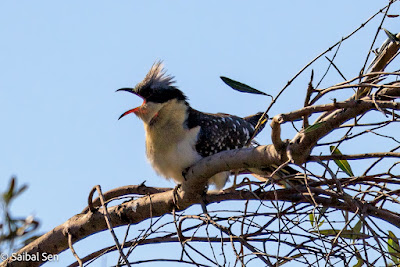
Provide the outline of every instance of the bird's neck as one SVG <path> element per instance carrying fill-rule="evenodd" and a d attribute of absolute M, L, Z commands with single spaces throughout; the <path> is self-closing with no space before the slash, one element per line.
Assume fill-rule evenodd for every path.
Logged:
<path fill-rule="evenodd" d="M 184 101 L 174 99 L 163 103 L 161 108 L 156 112 L 155 112 L 151 119 L 147 122 L 144 121 L 144 125 L 146 133 L 148 139 L 155 141 L 159 139 L 170 138 L 171 142 L 177 141 L 183 136 L 184 136 L 183 132 L 186 130 L 185 123 L 187 119 L 187 111 L 189 107 L 187 103 Z"/>

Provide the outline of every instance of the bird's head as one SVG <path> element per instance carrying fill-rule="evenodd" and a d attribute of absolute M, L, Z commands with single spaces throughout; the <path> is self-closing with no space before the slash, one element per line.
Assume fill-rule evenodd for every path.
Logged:
<path fill-rule="evenodd" d="M 161 61 L 154 63 L 150 70 L 142 81 L 133 88 L 121 88 L 116 91 L 126 91 L 134 94 L 142 98 L 143 102 L 141 106 L 129 110 L 122 114 L 119 119 L 131 113 L 133 113 L 146 123 L 149 123 L 158 113 L 165 104 L 174 99 L 180 101 L 186 102 L 186 96 L 173 84 L 175 83 L 172 76 L 166 74 L 166 72 Z"/>

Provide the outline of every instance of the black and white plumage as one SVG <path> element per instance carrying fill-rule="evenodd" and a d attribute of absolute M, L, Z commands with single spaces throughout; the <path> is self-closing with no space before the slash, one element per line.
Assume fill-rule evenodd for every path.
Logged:
<path fill-rule="evenodd" d="M 246 144 L 253 134 L 257 123 L 262 114 L 260 113 L 244 118 L 222 113 L 215 114 L 203 113 L 189 107 L 188 112 L 188 117 L 186 126 L 190 129 L 195 127 L 200 126 L 200 130 L 197 143 L 196 144 L 196 151 L 203 157 L 209 156 L 222 151 L 227 150 L 241 148 Z"/>
<path fill-rule="evenodd" d="M 127 91 L 140 96 L 143 100 L 143 104 L 122 114 L 120 118 L 130 113 L 134 113 L 143 121 L 146 135 L 146 154 L 153 168 L 162 176 L 173 179 L 178 183 L 182 183 L 184 179 L 182 173 L 189 167 L 201 159 L 224 150 L 242 148 L 249 140 L 253 134 L 256 125 L 262 113 L 257 114 L 243 118 L 227 114 L 211 114 L 198 111 L 190 107 L 184 94 L 176 87 L 172 76 L 166 75 L 161 62 L 156 62 L 142 81 L 133 88 L 122 88 L 116 91 Z M 230 172 L 223 172 L 211 177 L 209 182 L 220 189 L 225 185 Z"/>

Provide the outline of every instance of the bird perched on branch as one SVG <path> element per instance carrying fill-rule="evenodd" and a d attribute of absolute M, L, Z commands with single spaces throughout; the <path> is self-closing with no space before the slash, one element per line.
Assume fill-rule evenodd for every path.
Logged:
<path fill-rule="evenodd" d="M 167 178 L 171 178 L 178 183 L 183 183 L 185 170 L 201 159 L 224 150 L 236 149 L 245 146 L 253 134 L 258 121 L 262 115 L 261 113 L 242 118 L 232 115 L 220 113 L 216 114 L 205 113 L 195 110 L 190 106 L 184 93 L 176 87 L 172 76 L 167 75 L 161 62 L 157 62 L 151 68 L 143 80 L 133 88 L 121 88 L 116 91 L 125 91 L 135 94 L 143 99 L 142 105 L 123 113 L 120 118 L 133 113 L 143 121 L 146 135 L 146 149 L 147 157 L 157 173 Z M 215 175 L 209 179 L 209 183 L 215 185 L 217 189 L 221 189 L 225 184 L 230 172 L 223 172 Z"/>

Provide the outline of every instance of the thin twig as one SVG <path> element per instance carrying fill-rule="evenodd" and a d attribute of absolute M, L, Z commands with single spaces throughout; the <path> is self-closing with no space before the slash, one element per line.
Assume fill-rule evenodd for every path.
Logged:
<path fill-rule="evenodd" d="M 119 253 L 124 260 L 126 265 L 130 267 L 130 264 L 126 256 L 123 252 L 119 242 L 117 236 L 116 236 L 112 226 L 110 216 L 108 212 L 106 203 L 105 202 L 104 197 L 102 193 L 100 185 L 95 186 L 95 187 L 99 195 L 100 200 L 102 205 L 104 209 L 104 214 L 105 214 L 104 218 L 106 222 L 108 228 L 110 232 L 114 239 L 116 247 L 118 248 Z"/>
<path fill-rule="evenodd" d="M 72 234 L 68 233 L 68 242 L 69 248 L 71 251 L 74 257 L 76 258 L 79 265 L 81 267 L 83 266 L 83 263 L 79 256 L 77 254 L 73 247 L 72 238 Z"/>

